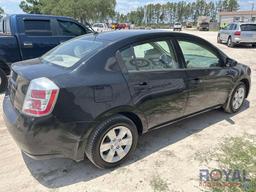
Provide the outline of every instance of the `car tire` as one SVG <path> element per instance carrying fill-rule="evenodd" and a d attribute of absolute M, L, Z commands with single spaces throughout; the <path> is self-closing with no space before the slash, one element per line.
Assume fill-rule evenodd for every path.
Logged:
<path fill-rule="evenodd" d="M 220 34 L 218 34 L 217 39 L 217 43 L 221 44 Z"/>
<path fill-rule="evenodd" d="M 127 159 L 128 156 L 135 151 L 138 139 L 138 131 L 136 126 L 132 120 L 122 115 L 116 115 L 104 121 L 95 128 L 90 135 L 88 140 L 87 145 L 85 152 L 89 160 L 95 165 L 100 168 L 111 168 L 116 166 L 120 164 Z"/>
<path fill-rule="evenodd" d="M 245 84 L 242 82 L 240 82 L 233 91 L 227 102 L 227 103 L 224 108 L 224 111 L 228 113 L 235 113 L 239 111 L 243 105 L 246 97 L 246 92 L 247 92 Z"/>
<path fill-rule="evenodd" d="M 230 37 L 229 37 L 227 42 L 227 46 L 233 48 L 235 44 L 232 42 L 232 38 Z"/>
<path fill-rule="evenodd" d="M 6 74 L 1 68 L 0 70 L 0 94 L 5 92 L 7 88 L 8 84 L 8 79 Z"/>

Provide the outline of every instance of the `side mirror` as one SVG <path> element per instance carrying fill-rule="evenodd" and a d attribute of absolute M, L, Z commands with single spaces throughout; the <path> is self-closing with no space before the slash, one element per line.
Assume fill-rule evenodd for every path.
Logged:
<path fill-rule="evenodd" d="M 237 65 L 237 61 L 236 61 L 232 59 L 227 57 L 225 60 L 225 63 L 226 67 L 232 67 Z"/>

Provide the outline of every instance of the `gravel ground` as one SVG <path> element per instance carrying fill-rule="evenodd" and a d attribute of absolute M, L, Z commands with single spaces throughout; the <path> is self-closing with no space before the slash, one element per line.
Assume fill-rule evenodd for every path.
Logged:
<path fill-rule="evenodd" d="M 16 192 L 17 191 L 65 191 L 70 192 L 87 191 L 91 192 L 110 191 L 130 191 L 172 191 L 179 192 L 183 191 L 187 192 L 200 191 L 199 186 L 199 169 L 204 168 L 205 165 L 196 160 L 196 156 L 201 153 L 217 146 L 225 137 L 234 136 L 241 136 L 245 133 L 256 134 L 255 126 L 256 122 L 255 116 L 256 110 L 256 91 L 255 87 L 256 75 L 256 49 L 247 47 L 229 48 L 225 45 L 217 44 L 218 47 L 231 57 L 242 63 L 249 65 L 252 70 L 252 86 L 250 95 L 241 112 L 234 115 L 229 115 L 219 110 L 215 110 L 180 122 L 168 127 L 151 132 L 141 137 L 135 154 L 121 167 L 111 170 L 100 170 L 93 166 L 88 160 L 78 163 L 71 160 L 63 159 L 56 159 L 40 161 L 33 160 L 21 153 L 21 152 L 9 134 L 4 123 L 1 110 L 0 121 L 0 191 Z M 190 33 L 200 36 L 215 44 L 217 32 L 201 32 L 191 31 Z M 1 102 L 4 96 L 0 96 Z"/>

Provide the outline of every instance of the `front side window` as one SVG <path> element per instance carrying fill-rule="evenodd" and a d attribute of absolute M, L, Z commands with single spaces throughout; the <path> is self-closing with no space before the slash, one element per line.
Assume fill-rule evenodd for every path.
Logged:
<path fill-rule="evenodd" d="M 211 51 L 205 46 L 204 46 L 194 43 L 187 41 L 178 41 L 184 56 L 186 64 L 186 68 L 208 68 L 215 67 L 219 66 L 219 58 Z"/>
<path fill-rule="evenodd" d="M 42 59 L 47 62 L 64 67 L 71 67 L 77 63 L 77 62 L 86 57 L 94 53 L 99 49 L 103 47 L 104 43 L 100 41 L 92 40 L 90 40 L 85 37 L 81 37 L 66 42 L 58 46 L 49 52 L 42 56 Z"/>
<path fill-rule="evenodd" d="M 66 36 L 78 36 L 83 35 L 87 33 L 85 29 L 81 26 L 73 22 L 67 21 L 58 20 L 59 25 L 61 33 L 61 35 Z"/>
<path fill-rule="evenodd" d="M 33 36 L 52 36 L 51 26 L 50 24 L 50 20 L 24 20 L 24 28 L 26 35 Z"/>
<path fill-rule="evenodd" d="M 122 59 L 127 68 L 129 72 L 144 71 L 152 71 L 167 70 L 171 70 L 179 68 L 179 66 L 173 49 L 172 46 L 170 47 L 167 41 L 152 41 L 154 42 L 150 42 L 132 46 L 120 52 L 121 54 Z"/>

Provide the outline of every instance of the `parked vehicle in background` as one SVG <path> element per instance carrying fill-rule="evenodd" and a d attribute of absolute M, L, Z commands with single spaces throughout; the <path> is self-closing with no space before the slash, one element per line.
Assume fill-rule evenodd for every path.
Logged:
<path fill-rule="evenodd" d="M 118 25 L 117 23 L 117 28 L 118 30 L 125 29 L 129 29 L 130 28 L 129 24 L 125 23 L 119 23 Z"/>
<path fill-rule="evenodd" d="M 58 157 L 70 158 L 78 161 L 83 160 L 86 153 L 89 160 L 99 167 L 108 168 L 116 166 L 124 161 L 135 150 L 139 135 L 160 127 L 164 127 L 179 120 L 213 109 L 222 108 L 229 113 L 235 113 L 239 111 L 249 93 L 251 78 L 251 69 L 245 65 L 239 64 L 210 43 L 198 37 L 189 34 L 152 30 L 129 30 L 87 35 L 76 38 L 60 45 L 40 58 L 21 62 L 12 65 L 12 71 L 9 86 L 3 104 L 4 118 L 9 131 L 23 152 L 34 158 L 40 159 Z"/>
<path fill-rule="evenodd" d="M 108 28 L 107 24 L 103 23 L 96 23 L 92 25 L 93 30 L 97 32 L 103 32 L 110 31 L 109 26 Z"/>
<path fill-rule="evenodd" d="M 15 15 L 6 15 L 0 18 L 0 75 L 1 81 L 0 88 L 0 92 L 2 92 L 6 89 L 7 83 L 7 76 L 10 72 L 10 67 L 12 63 L 23 60 L 35 58 L 41 56 L 48 51 L 61 43 L 70 39 L 74 37 L 93 32 L 89 28 L 84 26 L 73 19 L 68 17 L 62 17 L 41 15 L 25 14 L 17 14 Z"/>
<path fill-rule="evenodd" d="M 112 28 L 114 30 L 118 29 L 117 28 L 118 23 L 112 23 L 111 29 Z"/>
<path fill-rule="evenodd" d="M 256 23 L 230 23 L 219 31 L 217 38 L 217 42 L 220 43 L 226 43 L 229 47 L 233 47 L 236 45 L 247 44 L 251 44 L 252 46 L 256 46 Z"/>
<path fill-rule="evenodd" d="M 186 28 L 192 28 L 193 27 L 193 23 L 191 22 L 186 22 Z"/>
<path fill-rule="evenodd" d="M 206 16 L 199 16 L 197 22 L 197 29 L 200 31 L 209 31 L 210 22 L 210 18 Z"/>
<path fill-rule="evenodd" d="M 173 31 L 181 31 L 182 29 L 182 24 L 180 22 L 176 22 L 175 24 L 174 22 Z"/>

